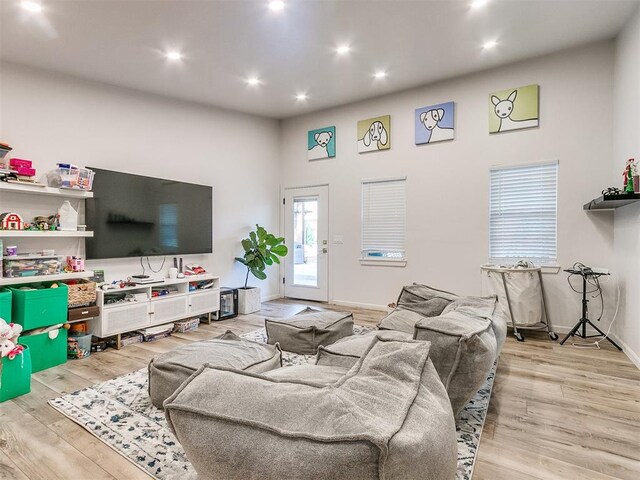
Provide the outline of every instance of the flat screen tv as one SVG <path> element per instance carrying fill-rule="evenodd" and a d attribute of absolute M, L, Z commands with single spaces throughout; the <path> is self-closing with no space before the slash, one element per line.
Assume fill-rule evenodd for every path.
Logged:
<path fill-rule="evenodd" d="M 163 179 L 123 173 L 89 167 L 95 171 L 93 186 L 94 198 L 86 200 L 86 229 L 94 231 L 94 238 L 86 238 L 87 259 L 199 254 L 212 253 L 212 187 Z"/>

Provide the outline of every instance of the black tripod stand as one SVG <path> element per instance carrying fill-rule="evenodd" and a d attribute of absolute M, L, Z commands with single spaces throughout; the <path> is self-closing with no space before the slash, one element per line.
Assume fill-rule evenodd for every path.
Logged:
<path fill-rule="evenodd" d="M 617 344 L 588 319 L 587 280 L 588 277 L 594 278 L 598 278 L 603 275 L 610 275 L 604 273 L 594 272 L 589 268 L 583 268 L 579 269 L 566 269 L 565 272 L 576 275 L 581 275 L 582 279 L 582 313 L 581 317 L 577 323 L 563 339 L 560 343 L 562 346 L 567 340 L 567 339 L 574 335 L 584 339 L 598 337 L 602 336 L 614 345 L 619 350 L 623 350 Z M 587 325 L 589 325 L 599 333 L 599 335 L 587 335 Z"/>

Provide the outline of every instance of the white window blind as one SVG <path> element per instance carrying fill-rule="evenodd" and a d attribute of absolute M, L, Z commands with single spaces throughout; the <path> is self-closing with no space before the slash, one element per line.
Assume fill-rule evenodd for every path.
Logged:
<path fill-rule="evenodd" d="M 406 178 L 401 178 L 384 180 L 370 180 L 362 182 L 362 259 L 405 260 L 406 202 Z"/>
<path fill-rule="evenodd" d="M 557 184 L 558 162 L 533 165 L 490 169 L 490 261 L 498 263 L 508 263 L 522 259 L 527 259 L 538 265 L 553 264 L 557 259 Z"/>

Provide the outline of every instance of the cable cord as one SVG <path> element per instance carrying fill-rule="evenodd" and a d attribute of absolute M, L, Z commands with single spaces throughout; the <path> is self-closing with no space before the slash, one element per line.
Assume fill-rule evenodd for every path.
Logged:
<path fill-rule="evenodd" d="M 165 257 L 163 257 L 162 263 L 159 269 L 158 270 L 154 270 L 151 266 L 150 263 L 149 256 L 146 257 L 147 261 L 147 265 L 150 270 L 154 273 L 158 273 L 163 270 L 165 263 L 166 259 L 166 255 Z M 142 262 L 142 257 L 141 259 L 141 264 Z M 144 266 L 143 269 L 144 271 Z"/>
<path fill-rule="evenodd" d="M 140 257 L 140 263 L 142 270 L 142 274 L 144 277 L 145 273 L 145 268 L 143 262 L 143 257 Z"/>

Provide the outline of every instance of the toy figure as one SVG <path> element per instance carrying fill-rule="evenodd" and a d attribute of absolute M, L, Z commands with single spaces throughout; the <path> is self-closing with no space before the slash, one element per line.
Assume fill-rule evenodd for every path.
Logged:
<path fill-rule="evenodd" d="M 632 158 L 627 160 L 624 172 L 623 171 L 624 185 L 624 193 L 634 193 L 633 178 L 634 175 L 637 175 L 637 167 L 634 159 Z"/>

